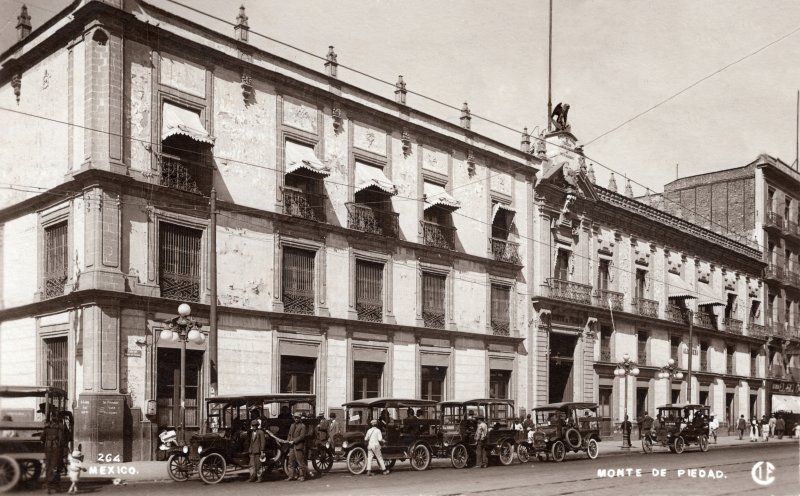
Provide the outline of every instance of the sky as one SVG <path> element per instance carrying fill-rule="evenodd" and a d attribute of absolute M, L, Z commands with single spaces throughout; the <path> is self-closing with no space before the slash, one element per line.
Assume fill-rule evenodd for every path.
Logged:
<path fill-rule="evenodd" d="M 634 181 L 634 194 L 644 194 L 645 187 L 659 193 L 666 183 L 680 177 L 746 165 L 764 152 L 790 163 L 795 162 L 797 94 L 800 85 L 800 2 L 789 0 L 673 0 L 666 2 L 634 0 L 554 0 L 553 24 L 552 101 L 570 103 L 569 121 L 575 134 L 595 168 L 599 185 L 607 186 L 610 168 Z M 324 62 L 257 36 L 256 32 L 321 56 L 334 44 L 339 63 L 392 83 L 402 74 L 410 90 L 459 108 L 466 100 L 473 114 L 472 129 L 518 148 L 522 128 L 546 127 L 547 111 L 548 0 L 293 0 L 176 0 L 233 23 L 242 2 L 248 11 L 251 44 L 321 71 Z M 0 47 L 8 47 L 15 39 L 15 26 L 21 0 L 0 0 Z M 26 0 L 34 29 L 68 4 L 69 0 Z M 233 28 L 165 0 L 151 0 L 153 4 L 232 36 Z M 409 105 L 458 124 L 459 111 L 409 94 Z M 392 99 L 394 88 L 353 73 L 340 66 L 339 78 Z M 595 141 L 599 136 L 682 90 L 687 90 L 653 110 Z M 505 125 L 513 131 L 480 120 L 477 115 Z M 734 62 L 731 66 L 688 89 L 691 85 Z M 763 48 L 795 30 L 787 38 Z M 620 192 L 625 184 L 617 177 Z"/>

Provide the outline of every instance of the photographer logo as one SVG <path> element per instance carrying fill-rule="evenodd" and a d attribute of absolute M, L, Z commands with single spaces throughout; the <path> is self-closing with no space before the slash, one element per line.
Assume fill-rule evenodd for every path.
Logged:
<path fill-rule="evenodd" d="M 754 482 L 759 485 L 766 486 L 774 482 L 775 479 L 773 475 L 775 467 L 772 463 L 768 462 L 760 461 L 755 463 L 751 471 L 751 475 Z"/>

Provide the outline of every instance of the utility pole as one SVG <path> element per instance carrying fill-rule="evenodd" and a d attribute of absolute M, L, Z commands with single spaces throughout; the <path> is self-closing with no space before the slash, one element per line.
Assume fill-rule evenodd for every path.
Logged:
<path fill-rule="evenodd" d="M 210 369 L 210 396 L 216 396 L 218 392 L 217 349 L 218 338 L 217 321 L 217 260 L 216 237 L 217 220 L 216 201 L 216 191 L 212 187 L 210 198 L 210 221 L 209 244 L 210 297 L 209 324 L 209 342 L 208 346 Z"/>
<path fill-rule="evenodd" d="M 552 43 L 553 35 L 552 37 L 553 19 L 553 1 L 549 0 L 549 27 L 548 50 L 548 102 L 547 125 L 548 132 L 551 131 L 552 101 L 551 94 L 552 72 Z"/>
<path fill-rule="evenodd" d="M 687 310 L 689 321 L 689 351 L 688 355 L 687 380 L 687 404 L 692 403 L 692 361 L 694 348 L 693 343 L 693 319 L 694 313 L 691 309 Z"/>

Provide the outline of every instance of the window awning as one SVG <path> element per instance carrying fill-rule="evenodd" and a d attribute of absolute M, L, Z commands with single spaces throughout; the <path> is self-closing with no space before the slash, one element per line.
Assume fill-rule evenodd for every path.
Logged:
<path fill-rule="evenodd" d="M 783 411 L 796 413 L 800 413 L 800 396 L 778 395 L 772 394 L 772 411 Z"/>
<path fill-rule="evenodd" d="M 710 285 L 706 283 L 699 282 L 697 285 L 698 301 L 698 306 L 702 305 L 721 306 L 726 306 L 726 302 L 721 299 L 714 294 L 712 289 Z"/>
<path fill-rule="evenodd" d="M 461 207 L 461 203 L 446 192 L 443 186 L 434 183 L 424 182 L 424 189 L 425 203 L 426 201 L 425 209 L 435 206 L 437 206 L 454 211 Z"/>
<path fill-rule="evenodd" d="M 199 142 L 214 145 L 215 138 L 211 137 L 200 120 L 199 114 L 190 110 L 165 102 L 163 106 L 162 115 L 162 133 L 161 137 L 162 141 L 172 136 L 179 135 L 183 135 Z"/>
<path fill-rule="evenodd" d="M 374 187 L 389 194 L 394 195 L 398 193 L 397 187 L 386 177 L 381 168 L 373 166 L 361 162 L 355 161 L 355 193 L 370 187 Z"/>
<path fill-rule="evenodd" d="M 695 292 L 679 275 L 672 272 L 667 272 L 668 296 L 670 298 L 697 298 Z"/>
<path fill-rule="evenodd" d="M 322 163 L 316 156 L 312 147 L 303 145 L 290 141 L 286 141 L 285 145 L 286 169 L 285 173 L 288 174 L 303 168 L 315 173 L 325 176 L 330 175 L 330 167 Z"/>
<path fill-rule="evenodd" d="M 510 213 L 510 223 L 513 223 L 514 215 L 517 211 L 509 205 L 499 202 L 495 202 L 493 205 L 491 217 L 491 222 L 493 223 L 498 213 L 501 209 L 506 211 Z"/>

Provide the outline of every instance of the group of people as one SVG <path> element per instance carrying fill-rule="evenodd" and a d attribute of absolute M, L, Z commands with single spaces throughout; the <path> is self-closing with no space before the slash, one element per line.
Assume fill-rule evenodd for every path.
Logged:
<path fill-rule="evenodd" d="M 744 415 L 741 415 L 737 423 L 737 429 L 739 432 L 739 439 L 743 438 L 745 432 L 749 427 L 750 437 L 750 442 L 756 442 L 760 439 L 766 442 L 771 437 L 776 437 L 781 440 L 786 433 L 786 425 L 783 417 L 777 417 L 773 414 L 769 419 L 764 414 L 760 420 L 756 416 L 752 416 L 749 422 L 746 420 Z M 800 423 L 795 428 L 797 436 L 800 437 Z"/>

